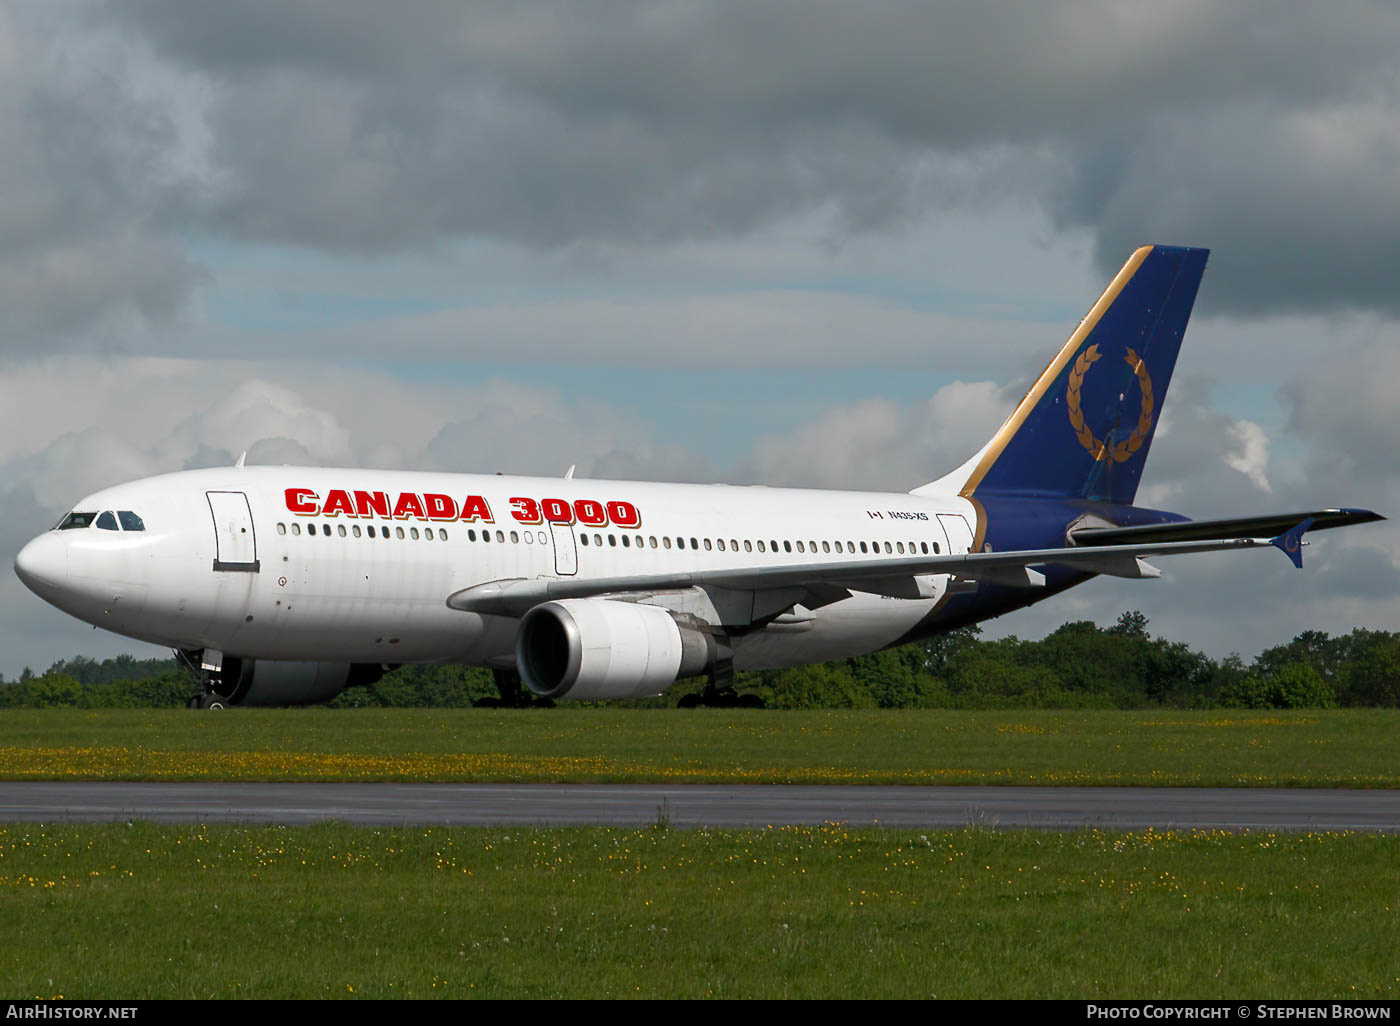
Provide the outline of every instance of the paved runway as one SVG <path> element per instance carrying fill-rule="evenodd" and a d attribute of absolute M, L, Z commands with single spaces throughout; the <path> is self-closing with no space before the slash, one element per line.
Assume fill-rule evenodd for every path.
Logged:
<path fill-rule="evenodd" d="M 500 784 L 0 782 L 0 821 L 92 822 L 137 819 L 164 822 L 304 824 L 335 819 L 361 825 L 648 825 L 663 820 L 676 827 L 758 827 L 835 821 L 907 827 L 962 827 L 973 824 L 1006 828 L 1103 829 L 1180 828 L 1400 831 L 1400 791 L 1371 790 L 1024 787 L 605 785 Z"/>

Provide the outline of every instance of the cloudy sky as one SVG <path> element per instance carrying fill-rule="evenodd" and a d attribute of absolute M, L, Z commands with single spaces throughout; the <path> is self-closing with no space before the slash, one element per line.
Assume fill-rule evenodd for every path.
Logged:
<path fill-rule="evenodd" d="M 1400 15 L 1395 3 L 1150 3 L 721 2 L 266 0 L 210 5 L 168 0 L 60 4 L 0 0 L 0 545 L 11 555 L 88 491 L 127 479 L 236 459 L 557 474 L 575 462 L 582 476 L 908 489 L 940 475 L 979 446 L 1137 244 L 1207 245 L 1214 251 L 1138 500 L 1200 517 L 1349 504 L 1400 514 L 1391 396 L 1400 372 Z M 1110 623 L 1123 608 L 1142 608 L 1154 630 L 1211 652 L 1251 655 L 1304 629 L 1400 628 L 1400 533 L 1384 525 L 1318 536 L 1303 574 L 1261 553 L 1175 559 L 1158 582 L 1096 582 L 992 628 L 1033 637 L 1069 618 Z M 0 672 L 71 656 L 155 651 L 85 627 L 47 607 L 7 574 L 0 584 Z"/>

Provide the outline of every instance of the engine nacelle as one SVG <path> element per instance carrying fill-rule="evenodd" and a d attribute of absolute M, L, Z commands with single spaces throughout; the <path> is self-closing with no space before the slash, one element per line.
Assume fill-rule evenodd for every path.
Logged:
<path fill-rule="evenodd" d="M 714 661 L 715 641 L 708 633 L 681 624 L 669 611 L 654 606 L 598 599 L 572 599 L 547 602 L 532 609 L 523 617 L 517 637 L 517 667 L 526 686 L 537 695 L 548 698 L 611 699 L 658 696 L 679 677 L 701 673 Z"/>
<path fill-rule="evenodd" d="M 261 660 L 248 658 L 224 657 L 222 670 L 214 684 L 214 690 L 230 704 L 249 706 L 292 706 L 313 704 L 329 700 L 350 686 L 372 684 L 384 674 L 385 668 L 378 664 L 363 664 Z"/>

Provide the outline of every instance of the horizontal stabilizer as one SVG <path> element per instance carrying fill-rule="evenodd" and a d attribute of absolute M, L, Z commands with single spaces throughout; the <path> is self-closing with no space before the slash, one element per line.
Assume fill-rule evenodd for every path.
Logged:
<path fill-rule="evenodd" d="M 1143 544 L 1213 539 L 1273 537 L 1280 535 L 1306 520 L 1311 522 L 1310 530 L 1314 531 L 1379 521 L 1387 518 L 1369 510 L 1359 509 L 1330 509 L 1241 518 L 1189 521 L 1124 527 L 1087 527 L 1074 530 L 1069 538 L 1076 546 L 1099 546 Z"/>

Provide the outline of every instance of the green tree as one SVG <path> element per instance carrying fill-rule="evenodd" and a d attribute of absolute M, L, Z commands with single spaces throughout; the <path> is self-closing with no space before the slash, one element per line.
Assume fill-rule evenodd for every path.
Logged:
<path fill-rule="evenodd" d="M 1227 707 L 1265 709 L 1333 708 L 1337 705 L 1336 696 L 1332 687 L 1315 668 L 1306 662 L 1300 660 L 1280 666 L 1264 674 L 1252 673 L 1242 677 L 1221 690 L 1220 702 Z"/>

